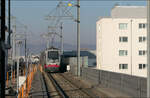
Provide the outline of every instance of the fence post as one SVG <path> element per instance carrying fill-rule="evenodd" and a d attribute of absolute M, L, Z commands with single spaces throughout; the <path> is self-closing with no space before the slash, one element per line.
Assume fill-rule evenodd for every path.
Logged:
<path fill-rule="evenodd" d="M 108 87 L 111 88 L 111 84 L 110 86 L 111 82 L 111 75 L 108 71 Z"/>
<path fill-rule="evenodd" d="M 123 85 L 122 81 L 123 77 L 122 79 L 122 75 L 120 75 L 120 86 L 121 90 L 123 86 L 122 83 Z"/>
<path fill-rule="evenodd" d="M 25 75 L 25 67 L 24 69 L 24 77 Z"/>
<path fill-rule="evenodd" d="M 100 78 L 101 74 L 99 69 L 98 71 L 99 73 L 98 78 L 99 76 L 98 83 L 99 84 L 101 84 L 101 79 L 100 81 L 101 76 Z"/>
<path fill-rule="evenodd" d="M 24 90 L 22 85 L 22 98 L 23 98 L 24 94 Z"/>
<path fill-rule="evenodd" d="M 14 84 L 15 82 L 15 70 L 14 72 Z"/>
<path fill-rule="evenodd" d="M 9 79 L 8 75 L 8 71 L 7 74 L 7 83 L 6 84 L 8 88 L 8 77 Z"/>
<path fill-rule="evenodd" d="M 15 78 L 14 75 L 14 70 L 13 72 L 13 83 Z"/>
<path fill-rule="evenodd" d="M 11 80 L 12 84 L 14 80 L 13 81 L 14 76 L 13 75 L 13 70 L 12 73 L 12 82 Z"/>
<path fill-rule="evenodd" d="M 106 73 L 106 87 L 108 87 L 108 79 L 109 73 L 105 71 Z"/>
<path fill-rule="evenodd" d="M 139 84 L 138 88 L 139 86 L 139 94 L 140 92 L 139 97 L 142 98 L 141 94 L 142 92 L 141 86 L 142 88 L 141 83 L 141 79 L 139 78 L 138 80 Z"/>

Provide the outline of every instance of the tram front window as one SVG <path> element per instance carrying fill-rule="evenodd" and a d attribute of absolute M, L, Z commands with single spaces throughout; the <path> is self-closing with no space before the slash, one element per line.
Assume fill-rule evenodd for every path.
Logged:
<path fill-rule="evenodd" d="M 49 51 L 48 54 L 48 58 L 51 59 L 56 60 L 54 59 L 59 59 L 58 52 L 59 51 Z"/>

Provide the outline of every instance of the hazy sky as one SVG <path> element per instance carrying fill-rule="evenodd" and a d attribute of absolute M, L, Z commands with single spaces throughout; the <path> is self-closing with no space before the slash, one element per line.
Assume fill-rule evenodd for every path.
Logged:
<path fill-rule="evenodd" d="M 11 8 L 12 7 L 11 11 L 12 15 L 17 17 L 17 20 L 24 24 L 28 25 L 28 29 L 31 30 L 27 33 L 30 35 L 28 42 L 28 43 L 41 46 L 41 45 L 44 46 L 45 45 L 45 41 L 39 36 L 43 33 L 46 33 L 47 31 L 47 27 L 49 23 L 48 21 L 44 20 L 44 16 L 48 14 L 52 9 L 56 8 L 56 6 L 58 2 L 54 1 L 31 1 L 27 1 L 23 0 L 25 1 L 14 1 L 13 0 Z M 126 2 L 120 1 L 96 1 L 83 1 L 81 0 L 80 5 L 81 3 L 81 10 L 80 8 L 81 14 L 81 25 L 80 23 L 81 30 L 80 28 L 81 36 L 81 45 L 96 45 L 96 22 L 99 16 L 109 16 L 110 14 L 111 8 L 117 3 L 120 5 L 146 5 L 146 2 L 142 1 L 140 2 L 136 1 L 132 2 L 130 1 Z M 74 45 L 76 45 L 76 23 L 71 20 L 68 20 L 63 22 L 63 26 L 64 43 Z M 73 15 L 76 16 L 76 8 L 75 6 L 72 10 Z M 18 30 L 19 32 L 19 27 Z"/>

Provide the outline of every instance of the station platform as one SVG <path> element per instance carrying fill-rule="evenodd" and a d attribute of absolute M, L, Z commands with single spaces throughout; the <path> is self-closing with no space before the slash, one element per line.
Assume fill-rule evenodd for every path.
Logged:
<path fill-rule="evenodd" d="M 31 97 L 34 98 L 48 98 L 45 85 L 42 74 L 38 68 L 37 71 L 34 75 L 32 82 L 31 87 L 29 94 L 29 98 Z"/>

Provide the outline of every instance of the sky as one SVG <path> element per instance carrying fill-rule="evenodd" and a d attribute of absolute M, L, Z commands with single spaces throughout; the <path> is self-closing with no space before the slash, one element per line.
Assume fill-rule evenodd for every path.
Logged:
<path fill-rule="evenodd" d="M 45 20 L 45 16 L 49 14 L 56 6 L 58 3 L 58 1 L 47 1 L 49 0 L 39 1 L 35 0 L 29 1 L 25 0 L 21 1 L 15 1 L 15 0 L 11 2 L 11 11 L 12 15 L 16 17 L 17 21 L 18 21 L 23 24 L 27 25 L 28 29 L 27 32 L 28 36 L 28 40 L 27 40 L 29 49 L 31 47 L 33 48 L 31 49 L 34 53 L 36 51 L 38 52 L 42 50 L 46 47 L 46 42 L 41 36 L 41 34 L 45 33 L 49 30 L 47 30 L 48 25 L 52 22 Z M 146 5 L 146 1 L 114 1 L 110 1 L 86 0 L 81 0 L 80 5 L 80 26 L 81 44 L 81 48 L 97 49 L 96 48 L 96 22 L 100 16 L 109 16 L 110 14 L 111 9 L 113 8 L 116 3 L 120 5 L 137 5 L 141 6 Z M 77 23 L 72 20 L 64 20 L 63 23 L 63 28 L 64 44 L 66 45 L 66 49 L 76 49 L 77 35 L 76 27 Z M 21 24 L 17 23 L 18 24 L 17 31 L 19 33 L 23 31 L 24 33 L 24 30 L 22 26 L 21 28 Z M 75 18 L 76 16 L 76 7 L 72 7 L 72 9 L 71 11 Z M 56 40 L 56 41 L 58 44 L 60 39 L 58 37 Z M 71 3 L 75 3 L 77 2 L 73 2 Z"/>

